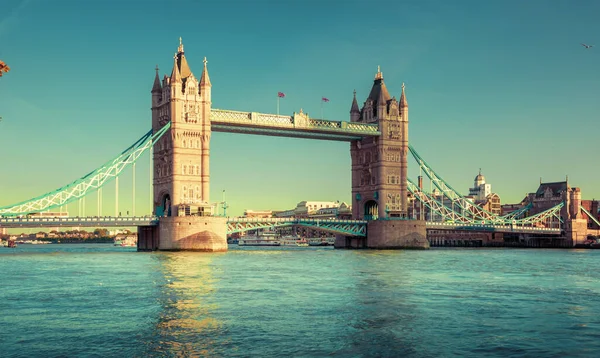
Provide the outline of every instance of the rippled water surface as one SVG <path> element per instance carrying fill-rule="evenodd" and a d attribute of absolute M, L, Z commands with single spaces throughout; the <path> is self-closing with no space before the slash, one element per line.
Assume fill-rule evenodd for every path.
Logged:
<path fill-rule="evenodd" d="M 361 251 L 326 248 L 239 248 L 233 245 L 228 253 L 138 253 L 133 249 L 99 245 L 20 245 L 17 249 L 0 248 L 0 357 L 162 357 L 167 356 L 358 357 L 600 357 L 600 250 L 470 249 L 434 249 L 427 251 Z"/>

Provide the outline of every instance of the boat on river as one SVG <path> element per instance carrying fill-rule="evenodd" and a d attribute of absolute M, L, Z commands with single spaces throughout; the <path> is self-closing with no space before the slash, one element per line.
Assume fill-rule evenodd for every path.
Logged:
<path fill-rule="evenodd" d="M 281 242 L 277 233 L 273 232 L 264 232 L 257 235 L 246 235 L 238 239 L 238 246 L 281 246 Z"/>

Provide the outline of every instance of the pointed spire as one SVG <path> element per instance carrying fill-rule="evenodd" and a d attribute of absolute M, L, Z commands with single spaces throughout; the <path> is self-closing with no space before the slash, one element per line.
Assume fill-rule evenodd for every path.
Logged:
<path fill-rule="evenodd" d="M 402 91 L 400 99 L 400 106 L 403 107 L 408 107 L 408 105 L 405 94 L 405 85 L 406 84 L 402 83 Z"/>
<path fill-rule="evenodd" d="M 200 81 L 200 86 L 211 86 L 210 78 L 209 77 L 207 67 L 207 60 L 205 56 L 203 61 L 204 65 L 204 66 Z"/>
<path fill-rule="evenodd" d="M 377 72 L 375 76 L 375 80 L 382 79 L 383 79 L 383 75 L 380 69 L 380 67 L 378 64 L 377 68 Z"/>
<path fill-rule="evenodd" d="M 155 69 L 156 71 L 153 87 L 151 92 L 153 93 L 156 92 L 161 92 L 162 90 L 160 82 L 159 73 L 159 69 L 157 64 Z"/>
<path fill-rule="evenodd" d="M 179 42 L 178 53 L 182 53 L 184 52 L 184 48 L 182 43 L 182 39 L 183 38 L 179 37 Z"/>
<path fill-rule="evenodd" d="M 354 94 L 352 104 L 350 113 L 360 113 L 360 110 L 357 102 L 356 95 L 356 90 L 354 90 Z"/>
<path fill-rule="evenodd" d="M 174 56 L 174 63 L 172 72 L 171 77 L 171 83 L 178 82 L 176 81 L 181 82 L 181 77 L 178 66 L 177 59 L 178 59 L 177 52 Z"/>

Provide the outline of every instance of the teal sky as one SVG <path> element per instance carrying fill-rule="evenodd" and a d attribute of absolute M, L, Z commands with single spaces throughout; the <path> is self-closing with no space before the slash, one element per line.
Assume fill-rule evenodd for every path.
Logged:
<path fill-rule="evenodd" d="M 445 0 L 385 1 L 316 0 L 294 1 L 148 1 L 4 0 L 0 17 L 0 58 L 12 68 L 0 81 L 0 174 L 0 207 L 49 192 L 90 172 L 138 139 L 151 126 L 150 93 L 156 64 L 162 73 L 171 73 L 172 59 L 181 35 L 192 71 L 199 77 L 204 55 L 208 60 L 214 108 L 275 113 L 278 90 L 287 94 L 280 104 L 282 115 L 302 109 L 313 117 L 321 117 L 321 96 L 331 99 L 324 107 L 325 119 L 348 121 L 353 89 L 361 104 L 368 95 L 378 64 L 390 93 L 398 98 L 404 81 L 410 110 L 410 142 L 430 165 L 455 188 L 466 194 L 480 168 L 504 203 L 519 202 L 527 192 L 535 191 L 540 181 L 562 181 L 568 174 L 570 185 L 581 187 L 584 199 L 600 198 L 600 165 L 595 154 L 599 135 L 600 53 L 600 1 L 449 1 Z M 239 215 L 246 209 L 289 209 L 302 200 L 351 201 L 349 143 L 214 133 L 211 144 L 211 201 L 220 201 L 224 189 L 231 208 L 228 214 Z M 149 158 L 145 155 L 137 167 L 137 214 L 149 212 Z M 124 213 L 132 208 L 131 169 L 120 180 L 119 210 Z M 104 215 L 114 214 L 114 184 L 110 183 L 104 191 Z M 87 200 L 87 215 L 96 215 L 96 194 Z M 415 180 L 418 173 L 412 160 L 408 175 Z M 599 46 L 584 48 L 581 42 Z M 77 215 L 75 204 L 68 209 Z"/>

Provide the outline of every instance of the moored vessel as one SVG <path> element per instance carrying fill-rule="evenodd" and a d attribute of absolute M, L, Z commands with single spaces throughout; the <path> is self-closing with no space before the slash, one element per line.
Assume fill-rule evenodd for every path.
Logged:
<path fill-rule="evenodd" d="M 274 232 L 264 232 L 257 235 L 246 235 L 242 237 L 238 240 L 238 246 L 281 246 L 281 243 L 279 239 L 279 235 Z"/>

